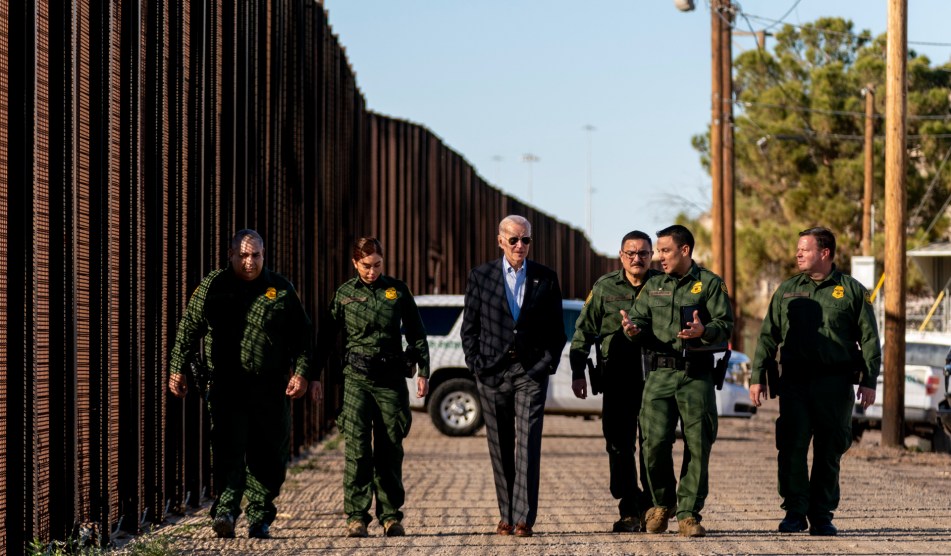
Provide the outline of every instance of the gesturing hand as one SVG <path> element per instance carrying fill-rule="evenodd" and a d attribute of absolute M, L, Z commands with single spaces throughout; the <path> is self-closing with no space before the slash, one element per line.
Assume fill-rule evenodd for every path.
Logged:
<path fill-rule="evenodd" d="M 677 337 L 683 339 L 694 339 L 702 337 L 705 330 L 704 325 L 700 322 L 699 315 L 699 311 L 695 310 L 693 313 L 693 321 L 686 323 L 687 328 L 678 333 Z"/>

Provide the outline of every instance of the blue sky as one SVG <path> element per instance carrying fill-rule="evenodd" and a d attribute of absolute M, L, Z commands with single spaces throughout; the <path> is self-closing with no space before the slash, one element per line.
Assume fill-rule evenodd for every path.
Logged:
<path fill-rule="evenodd" d="M 489 183 L 516 197 L 527 199 L 531 179 L 531 202 L 545 212 L 582 230 L 586 229 L 587 125 L 591 125 L 592 239 L 595 248 L 604 254 L 616 254 L 622 234 L 636 228 L 651 233 L 671 223 L 679 211 L 695 214 L 709 207 L 710 181 L 689 141 L 693 135 L 704 132 L 710 120 L 710 23 L 707 0 L 696 0 L 696 11 L 680 13 L 671 0 L 479 0 L 324 0 L 331 26 L 345 49 L 370 110 L 424 125 L 465 157 Z M 886 0 L 801 0 L 784 21 L 795 24 L 809 22 L 821 16 L 840 16 L 852 20 L 856 30 L 869 29 L 877 36 L 887 28 Z M 909 0 L 908 41 L 951 43 L 951 0 Z M 793 0 L 745 0 L 739 4 L 745 13 L 777 20 L 797 2 Z M 938 64 L 951 59 L 951 47 L 908 45 Z M 752 37 L 733 37 L 734 55 L 756 46 Z M 522 161 L 525 152 L 540 159 L 532 165 Z M 752 20 L 754 30 L 770 24 Z M 742 19 L 740 29 L 750 29 Z"/>

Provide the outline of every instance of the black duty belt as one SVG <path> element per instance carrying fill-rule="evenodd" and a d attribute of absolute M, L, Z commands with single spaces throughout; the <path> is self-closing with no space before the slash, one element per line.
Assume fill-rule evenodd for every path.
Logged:
<path fill-rule="evenodd" d="M 686 370 L 687 361 L 684 357 L 672 356 L 654 355 L 654 359 L 657 368 L 667 368 L 679 370 Z"/>

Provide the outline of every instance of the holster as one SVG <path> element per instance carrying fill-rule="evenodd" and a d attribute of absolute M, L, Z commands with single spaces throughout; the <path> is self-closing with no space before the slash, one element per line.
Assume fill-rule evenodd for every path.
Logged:
<path fill-rule="evenodd" d="M 731 350 L 726 350 L 720 360 L 714 366 L 712 377 L 717 390 L 722 390 L 723 385 L 731 356 L 732 354 Z"/>
<path fill-rule="evenodd" d="M 595 365 L 589 357 L 586 362 L 590 380 L 590 389 L 592 395 L 597 395 L 603 393 L 602 377 L 603 379 L 601 364 Z"/>
<path fill-rule="evenodd" d="M 775 359 L 767 359 L 764 363 L 766 374 L 767 387 L 770 399 L 775 398 L 781 394 L 780 374 L 778 364 Z"/>
<path fill-rule="evenodd" d="M 605 360 L 603 356 L 601 348 L 602 344 L 600 336 L 595 341 L 594 346 L 596 363 L 593 363 L 589 357 L 586 361 L 590 379 L 590 387 L 592 395 L 603 394 L 603 376 L 605 369 Z"/>
<path fill-rule="evenodd" d="M 200 356 L 196 356 L 189 362 L 190 376 L 196 388 L 202 397 L 205 397 L 210 388 L 211 378 L 211 371 Z"/>

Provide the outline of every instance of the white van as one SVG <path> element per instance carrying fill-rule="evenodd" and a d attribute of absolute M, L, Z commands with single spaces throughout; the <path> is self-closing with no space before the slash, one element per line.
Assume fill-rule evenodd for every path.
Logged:
<path fill-rule="evenodd" d="M 461 340 L 462 315 L 464 304 L 464 295 L 422 295 L 415 297 L 427 334 L 431 360 L 430 393 L 424 400 L 416 397 L 415 377 L 407 380 L 411 408 L 418 410 L 428 410 L 434 424 L 444 434 L 452 436 L 465 436 L 474 434 L 484 425 L 480 402 L 474 376 L 466 366 Z M 563 300 L 563 307 L 565 332 L 569 340 L 562 353 L 561 362 L 556 373 L 550 377 L 546 406 L 546 414 L 589 416 L 601 416 L 602 397 L 589 395 L 585 400 L 576 398 L 571 388 L 571 374 L 568 356 L 571 337 L 584 302 L 580 300 Z M 731 381 L 735 373 L 729 372 L 722 389 L 716 392 L 718 416 L 750 418 L 756 409 L 750 404 L 748 388 Z M 736 353 L 737 360 L 749 361 L 745 355 Z"/>
<path fill-rule="evenodd" d="M 905 434 L 914 434 L 930 441 L 935 452 L 951 452 L 951 435 L 940 418 L 947 406 L 947 386 L 945 380 L 945 369 L 951 345 L 951 334 L 945 333 L 908 331 L 906 335 L 905 376 L 904 404 L 905 408 Z M 883 414 L 884 392 L 884 368 L 878 377 L 875 403 L 863 412 L 858 403 L 853 416 L 853 431 L 858 437 L 865 428 L 880 428 Z"/>

